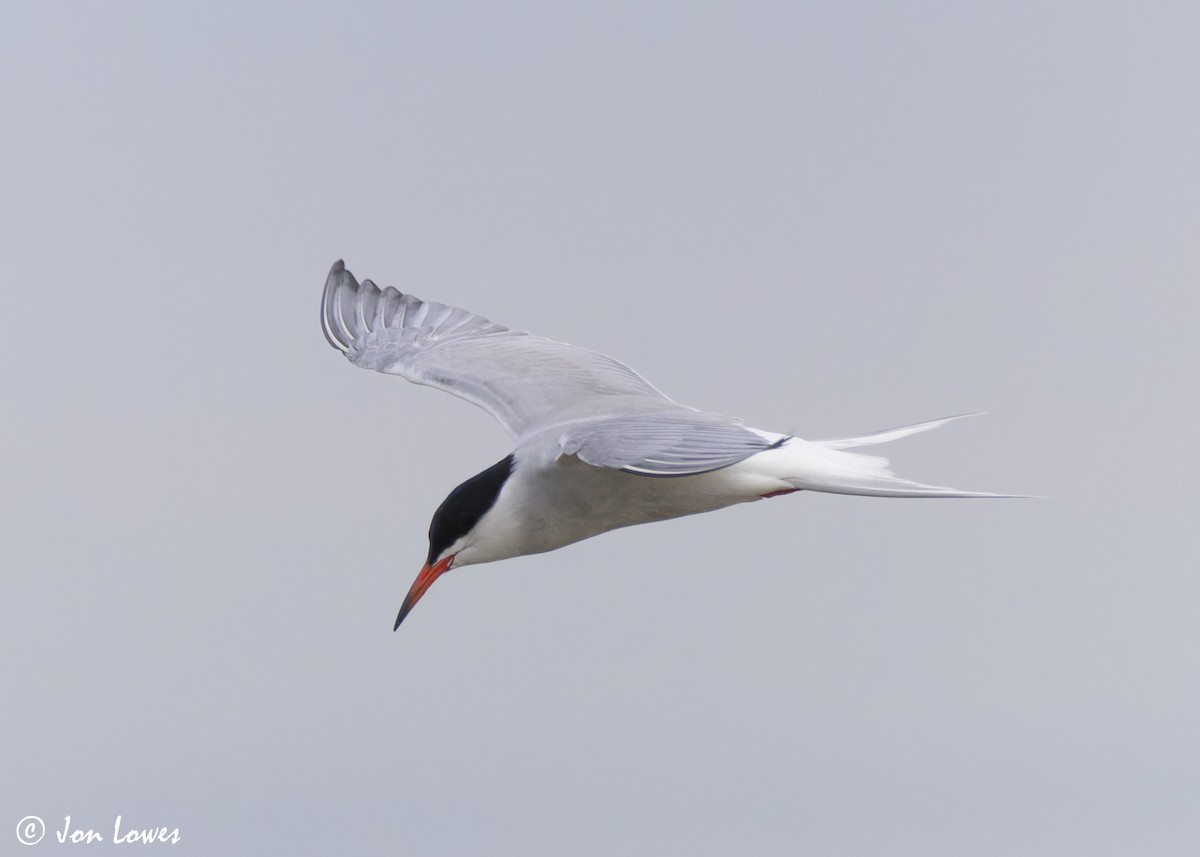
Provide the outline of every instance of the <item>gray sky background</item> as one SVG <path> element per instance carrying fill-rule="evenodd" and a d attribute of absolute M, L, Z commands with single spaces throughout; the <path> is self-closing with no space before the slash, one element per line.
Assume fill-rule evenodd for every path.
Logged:
<path fill-rule="evenodd" d="M 110 832 L 113 824 L 180 827 L 183 843 L 153 853 L 468 855 L 1194 855 L 1200 847 L 1200 583 L 1195 501 L 1200 233 L 1200 16 L 1194 3 L 775 4 L 7 4 L 2 20 L 4 330 L 0 638 L 0 853 L 42 853 L 13 841 L 23 815 Z M 508 439 L 487 415 L 447 395 L 353 368 L 323 341 L 316 311 L 325 273 L 339 256 L 357 275 L 621 358 L 678 400 L 812 438 L 856 433 L 972 410 L 990 415 L 887 447 L 900 475 L 969 489 L 1047 494 L 1042 502 L 930 502 L 802 495 L 604 536 L 554 553 L 465 569 L 440 580 L 396 635 L 391 621 L 425 554 L 428 518 L 450 488 L 507 453 Z"/>

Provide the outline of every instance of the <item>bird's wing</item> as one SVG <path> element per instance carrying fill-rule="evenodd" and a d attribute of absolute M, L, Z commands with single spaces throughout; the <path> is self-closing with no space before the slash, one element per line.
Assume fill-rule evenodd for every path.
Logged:
<path fill-rule="evenodd" d="M 676 412 L 648 413 L 591 420 L 569 427 L 559 439 L 560 453 L 575 456 L 587 464 L 647 476 L 683 476 L 709 472 L 730 466 L 760 452 L 780 446 L 787 438 L 773 442 L 742 426 L 741 421 L 715 415 L 680 410 Z"/>
<path fill-rule="evenodd" d="M 323 296 L 322 323 L 326 339 L 358 366 L 395 375 L 457 395 L 491 413 L 515 439 L 554 420 L 565 412 L 577 412 L 594 400 L 595 410 L 603 412 L 604 397 L 654 399 L 679 408 L 630 367 L 602 354 L 509 329 L 462 309 L 423 301 L 390 287 L 381 290 L 368 279 L 359 284 L 339 259 L 329 273 Z"/>

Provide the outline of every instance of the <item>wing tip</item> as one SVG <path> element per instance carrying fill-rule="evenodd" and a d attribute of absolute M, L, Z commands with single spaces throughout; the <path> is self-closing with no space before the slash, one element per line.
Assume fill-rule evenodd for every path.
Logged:
<path fill-rule="evenodd" d="M 347 271 L 343 259 L 338 259 L 331 267 L 323 290 L 321 319 L 323 333 L 328 343 L 336 349 L 344 353 L 349 352 L 352 336 L 341 313 L 340 296 L 342 290 L 350 284 L 353 290 L 357 290 L 357 285 L 352 274 Z"/>

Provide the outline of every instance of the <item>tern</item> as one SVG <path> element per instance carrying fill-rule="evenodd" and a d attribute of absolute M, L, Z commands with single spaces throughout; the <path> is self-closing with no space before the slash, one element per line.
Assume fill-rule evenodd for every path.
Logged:
<path fill-rule="evenodd" d="M 891 441 L 938 427 L 961 417 L 949 417 L 856 437 L 816 441 L 748 427 L 741 420 L 688 407 L 670 399 L 630 367 L 604 354 L 507 328 L 466 310 L 419 299 L 391 287 L 380 289 L 369 279 L 359 283 L 339 259 L 329 273 L 323 293 L 322 324 L 326 340 L 354 364 L 454 394 L 488 411 L 515 441 L 515 451 L 452 490 L 431 518 L 427 559 L 404 600 L 394 625 L 397 629 L 435 580 L 453 568 L 550 551 L 614 529 L 690 515 L 804 490 L 853 495 L 917 498 L 1012 497 L 1016 495 L 969 492 L 912 482 L 892 475 L 886 458 L 845 451 L 850 448 Z"/>

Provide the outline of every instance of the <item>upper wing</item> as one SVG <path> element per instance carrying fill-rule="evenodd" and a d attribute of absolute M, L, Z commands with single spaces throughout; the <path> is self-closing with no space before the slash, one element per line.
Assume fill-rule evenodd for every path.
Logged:
<path fill-rule="evenodd" d="M 630 367 L 602 354 L 509 329 L 462 309 L 422 301 L 390 287 L 381 291 L 370 279 L 359 284 L 339 259 L 331 269 L 324 290 L 322 322 L 326 339 L 358 366 L 392 374 L 454 394 L 485 409 L 515 438 L 568 414 L 576 416 L 589 410 L 589 400 L 618 396 L 670 401 Z M 603 410 L 603 402 L 594 402 L 593 410 Z"/>
<path fill-rule="evenodd" d="M 626 415 L 582 422 L 567 429 L 558 441 L 562 454 L 574 455 L 587 464 L 650 476 L 680 476 L 700 474 L 730 466 L 760 452 L 782 445 L 786 437 L 774 442 L 742 426 L 740 420 L 680 409 L 675 411 Z"/>

